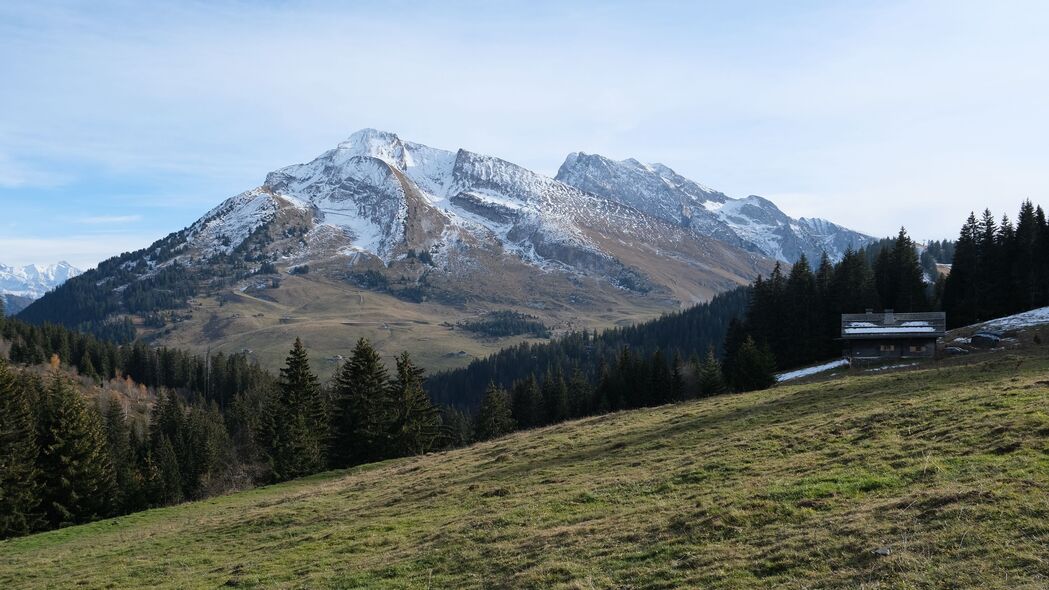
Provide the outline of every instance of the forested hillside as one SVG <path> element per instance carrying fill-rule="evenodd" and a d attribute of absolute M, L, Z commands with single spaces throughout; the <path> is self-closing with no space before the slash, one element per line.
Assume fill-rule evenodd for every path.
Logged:
<path fill-rule="evenodd" d="M 26 588 L 78 587 L 543 588 L 971 588 L 976 589 L 1041 588 L 1049 574 L 1044 548 L 1049 544 L 1049 486 L 1046 352 L 1038 348 L 956 360 L 946 366 L 902 373 L 872 373 L 590 418 L 517 434 L 459 450 L 391 461 L 0 543 L 0 586 Z"/>
<path fill-rule="evenodd" d="M 473 362 L 465 369 L 436 374 L 427 380 L 427 389 L 436 402 L 467 409 L 477 408 L 488 385 L 493 384 L 505 388 L 534 376 L 538 379 L 550 374 L 555 379 L 568 380 L 575 376 L 593 387 L 607 368 L 617 365 L 625 348 L 634 359 L 649 359 L 658 351 L 663 363 L 668 366 L 676 357 L 679 363 L 698 362 L 706 357 L 709 350 L 721 347 L 730 321 L 743 315 L 748 305 L 750 296 L 748 288 L 738 288 L 715 296 L 711 301 L 637 325 L 598 332 L 574 332 L 549 343 L 539 344 L 525 343 Z"/>
<path fill-rule="evenodd" d="M 334 466 L 339 467 L 464 444 L 470 433 L 466 418 L 454 412 L 439 413 L 422 390 L 423 373 L 406 354 L 398 358 L 392 376 L 364 340 L 358 344 L 355 355 L 333 382 L 323 386 L 312 372 L 304 345 L 297 339 L 278 378 L 239 355 L 202 358 L 178 350 L 150 348 L 140 343 L 119 346 L 53 325 L 38 327 L 11 319 L 0 321 L 0 352 L 7 349 L 13 367 L 0 354 L 0 456 L 6 458 L 0 464 L 0 537 L 15 536 L 210 496 L 236 489 L 307 475 Z"/>
<path fill-rule="evenodd" d="M 1006 216 L 999 224 L 988 210 L 979 222 L 971 214 L 957 241 L 932 241 L 921 249 L 902 227 L 897 236 L 877 241 L 860 250 L 848 249 L 837 264 L 824 255 L 814 269 L 804 255 L 786 271 L 778 263 L 768 277 L 760 277 L 750 286 L 716 296 L 711 302 L 635 326 L 597 333 L 577 332 L 547 344 L 523 344 L 476 361 L 463 369 L 437 374 L 426 385 L 435 401 L 467 409 L 478 408 L 490 385 L 506 391 L 518 413 L 548 416 L 543 420 L 516 416 L 518 425 L 557 422 L 545 411 L 527 409 L 567 388 L 569 417 L 626 407 L 635 407 L 732 389 L 741 391 L 770 385 L 771 371 L 790 369 L 840 355 L 840 314 L 890 309 L 900 312 L 945 310 L 951 326 L 959 326 L 1049 304 L 1049 230 L 1042 209 L 1028 201 L 1023 204 L 1016 229 Z M 648 393 L 627 395 L 617 392 L 623 383 L 638 384 Z M 955 263 L 946 280 L 935 265 Z M 736 363 L 740 350 L 745 350 L 744 363 Z"/>

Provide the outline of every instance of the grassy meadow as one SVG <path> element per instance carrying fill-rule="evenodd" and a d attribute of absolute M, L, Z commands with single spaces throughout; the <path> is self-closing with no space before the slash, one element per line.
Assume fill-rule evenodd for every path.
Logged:
<path fill-rule="evenodd" d="M 0 543 L 0 587 L 7 588 L 637 588 L 1048 588 L 1049 580 L 1049 355 L 1038 351 L 985 354 L 962 365 L 928 367 L 894 373 L 851 374 L 832 379 L 576 421 L 511 436 L 451 452 L 397 460 Z"/>

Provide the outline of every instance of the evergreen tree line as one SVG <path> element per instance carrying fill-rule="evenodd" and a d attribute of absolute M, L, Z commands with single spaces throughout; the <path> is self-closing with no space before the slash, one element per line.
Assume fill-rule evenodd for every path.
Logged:
<path fill-rule="evenodd" d="M 945 311 L 949 327 L 963 326 L 1049 305 L 1049 229 L 1042 209 L 1025 200 L 1014 225 L 1006 215 L 999 222 L 988 209 L 979 220 L 971 213 L 955 241 L 931 242 L 921 255 L 903 228 L 895 238 L 882 240 L 858 252 L 849 250 L 837 265 L 824 256 L 815 270 L 803 256 L 785 276 L 778 264 L 768 278 L 759 277 L 751 287 L 751 300 L 743 320 L 728 329 L 733 344 L 749 336 L 759 348 L 766 348 L 782 370 L 834 357 L 840 352 L 840 314 L 890 309 L 900 312 Z M 953 265 L 946 279 L 936 271 L 935 263 L 946 260 Z M 731 353 L 725 357 L 726 368 L 731 365 Z M 728 341 L 723 349 L 734 347 Z"/>
<path fill-rule="evenodd" d="M 271 475 L 253 466 L 250 439 L 241 438 L 250 421 L 243 421 L 243 414 L 221 412 L 216 403 L 188 403 L 176 393 L 162 389 L 146 424 L 132 420 L 117 395 L 92 404 L 54 357 L 46 378 L 30 370 L 16 371 L 0 358 L 0 538 L 52 529 L 212 495 L 273 479 Z"/>
<path fill-rule="evenodd" d="M 669 358 L 659 349 L 649 355 L 637 354 L 629 348 L 622 348 L 614 361 L 599 367 L 597 380 L 591 381 L 579 368 L 567 375 L 560 369 L 551 369 L 541 378 L 531 375 L 505 388 L 489 383 L 474 419 L 473 434 L 474 440 L 484 440 L 520 429 L 535 428 L 567 420 L 622 410 L 654 406 L 721 394 L 733 391 L 745 391 L 770 387 L 774 382 L 774 363 L 770 354 L 755 345 L 752 339 L 745 339 L 735 346 L 729 336 L 731 366 L 719 360 L 712 346 L 703 358 L 695 355 L 686 360 L 676 353 Z"/>
<path fill-rule="evenodd" d="M 926 251 L 934 262 L 942 264 L 951 264 L 953 260 L 955 251 L 955 242 L 945 239 L 943 240 L 932 240 L 926 244 Z"/>
<path fill-rule="evenodd" d="M 549 342 L 520 344 L 473 361 L 465 368 L 435 374 L 426 381 L 426 388 L 435 402 L 472 413 L 478 409 L 490 383 L 506 390 L 512 389 L 514 383 L 524 381 L 533 376 L 540 378 L 551 373 L 558 373 L 569 378 L 578 372 L 593 385 L 601 379 L 604 368 L 614 366 L 618 361 L 624 348 L 629 348 L 632 355 L 648 358 L 659 350 L 664 359 L 679 357 L 683 359 L 704 358 L 710 348 L 720 349 L 730 320 L 743 316 L 749 301 L 749 288 L 741 287 L 715 296 L 711 301 L 640 324 L 601 331 L 581 331 L 569 333 Z"/>
<path fill-rule="evenodd" d="M 938 264 L 942 263 L 949 264 L 951 259 L 947 255 L 953 256 L 953 242 L 944 240 L 931 242 L 924 248 L 915 247 L 920 267 L 923 272 L 924 278 L 928 283 L 934 283 L 939 275 Z M 896 237 L 886 237 L 869 244 L 861 250 L 868 264 L 872 269 L 876 266 L 880 255 L 885 250 L 891 251 L 896 241 Z"/>
<path fill-rule="evenodd" d="M 423 390 L 423 370 L 414 364 L 407 352 L 397 357 L 392 375 L 367 340 L 359 340 L 349 358 L 337 372 L 328 387 L 322 387 L 317 377 L 310 369 L 307 352 L 298 338 L 281 373 L 276 393 L 268 400 L 259 429 L 260 446 L 275 480 L 282 480 L 303 476 L 329 467 L 338 468 L 403 456 L 424 453 L 441 445 L 441 414 Z"/>
<path fill-rule="evenodd" d="M 840 354 L 840 316 L 846 313 L 862 313 L 868 309 L 893 309 L 898 312 L 928 311 L 934 307 L 936 288 L 927 282 L 915 245 L 902 228 L 895 238 L 881 241 L 861 251 L 848 249 L 836 265 L 824 254 L 815 270 L 803 255 L 785 275 L 778 263 L 768 277 L 758 277 L 750 290 L 751 299 L 743 319 L 730 325 L 724 349 L 728 351 L 724 363 L 731 368 L 733 353 L 749 338 L 758 349 L 770 355 L 779 369 L 793 368 Z"/>
<path fill-rule="evenodd" d="M 90 521 L 115 513 L 116 478 L 107 440 L 107 426 L 102 415 L 96 408 L 87 405 L 74 386 L 55 371 L 47 381 L 26 372 L 13 372 L 4 360 L 0 358 L 0 538 Z"/>
<path fill-rule="evenodd" d="M 329 384 L 322 386 L 310 368 L 305 346 L 297 339 L 278 378 L 246 380 L 225 407 L 199 390 L 160 388 L 146 423 L 131 419 L 117 396 L 91 404 L 54 354 L 47 379 L 32 370 L 15 370 L 0 358 L 0 539 L 209 496 L 258 484 L 308 475 L 330 467 L 343 467 L 464 444 L 472 436 L 467 419 L 461 413 L 437 410 L 423 389 L 423 372 L 406 353 L 398 357 L 391 374 L 366 340 L 359 341 L 350 359 Z M 134 346 L 126 357 L 134 358 Z"/>
<path fill-rule="evenodd" d="M 979 218 L 972 212 L 961 229 L 956 241 L 952 269 L 943 287 L 942 308 L 946 311 L 949 325 L 953 327 L 966 325 L 1049 305 L 1049 227 L 1043 209 L 1028 200 L 1022 204 L 1015 225 L 1005 214 L 998 222 L 989 209 Z"/>
<path fill-rule="evenodd" d="M 208 402 L 189 391 L 187 396 L 160 387 L 147 423 L 130 416 L 122 399 L 114 395 L 91 402 L 56 355 L 51 358 L 49 373 L 44 377 L 30 367 L 19 371 L 0 358 L 0 538 L 82 523 L 153 507 L 212 496 L 217 493 L 272 480 L 268 472 L 256 465 L 258 452 L 252 427 L 259 413 L 251 413 L 250 399 L 258 407 L 266 397 L 265 388 L 239 395 L 234 405 L 223 413 L 215 401 Z"/>
<path fill-rule="evenodd" d="M 157 241 L 147 248 L 107 259 L 94 268 L 72 278 L 34 302 L 18 314 L 19 319 L 35 324 L 51 322 L 122 344 L 133 341 L 137 334 L 126 314 L 151 315 L 156 322 L 158 310 L 187 308 L 189 299 L 203 292 L 209 292 L 258 273 L 269 259 L 264 247 L 273 241 L 267 224 L 263 224 L 231 252 L 212 255 L 205 264 L 191 267 L 172 259 L 184 253 L 190 228 L 181 230 Z"/>
<path fill-rule="evenodd" d="M 509 310 L 502 310 L 489 313 L 477 319 L 466 320 L 459 322 L 458 326 L 465 330 L 492 337 L 505 337 L 523 334 L 529 334 L 538 338 L 550 338 L 550 331 L 537 317 Z"/>
<path fill-rule="evenodd" d="M 30 365 L 43 364 L 55 355 L 65 364 L 76 369 L 78 374 L 102 382 L 119 377 L 129 377 L 137 383 L 150 387 L 177 390 L 208 402 L 214 401 L 222 408 L 227 408 L 238 394 L 270 385 L 274 378 L 243 354 L 226 355 L 220 352 L 206 358 L 176 349 L 163 347 L 153 348 L 140 341 L 123 345 L 53 324 L 36 326 L 14 318 L 0 319 L 0 337 L 11 343 L 9 357 L 12 363 Z"/>

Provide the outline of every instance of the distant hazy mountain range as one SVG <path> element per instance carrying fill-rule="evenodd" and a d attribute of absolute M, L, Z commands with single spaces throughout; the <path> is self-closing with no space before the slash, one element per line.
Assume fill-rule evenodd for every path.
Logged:
<path fill-rule="evenodd" d="M 12 315 L 18 312 L 34 300 L 63 283 L 70 278 L 80 275 L 82 271 L 63 261 L 45 266 L 33 264 L 20 267 L 13 267 L 0 264 L 0 295 L 4 300 L 6 313 Z"/>

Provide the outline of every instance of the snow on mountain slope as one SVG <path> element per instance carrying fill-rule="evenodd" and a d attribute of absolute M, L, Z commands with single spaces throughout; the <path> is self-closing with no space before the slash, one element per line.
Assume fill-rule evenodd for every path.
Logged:
<path fill-rule="evenodd" d="M 689 273 L 705 273 L 722 288 L 731 283 L 745 282 L 768 263 L 741 248 L 748 244 L 717 223 L 707 224 L 710 231 L 696 232 L 667 219 L 670 213 L 644 211 L 642 201 L 624 202 L 582 190 L 495 157 L 460 150 L 446 151 L 403 140 L 392 133 L 365 128 L 308 163 L 287 166 L 268 174 L 263 185 L 227 200 L 187 229 L 170 249 L 176 256 L 149 255 L 148 265 L 153 268 L 175 262 L 188 263 L 238 251 L 256 233 L 272 232 L 282 218 L 301 218 L 306 230 L 297 242 L 283 229 L 267 238 L 295 242 L 274 259 L 301 263 L 338 256 L 373 258 L 387 265 L 414 252 L 425 252 L 441 264 L 459 264 L 483 251 L 493 255 L 508 255 L 544 271 L 563 270 L 604 275 L 615 284 L 651 288 L 645 272 L 626 260 L 655 256 L 687 268 Z M 721 204 L 732 201 L 677 176 L 674 181 Z M 702 293 L 677 293 L 684 302 L 702 299 L 709 295 L 704 288 Z"/>
<path fill-rule="evenodd" d="M 392 133 L 365 128 L 309 162 L 281 168 L 268 174 L 261 185 L 224 201 L 190 226 L 161 239 L 148 248 L 106 261 L 80 280 L 80 287 L 38 301 L 22 314 L 37 321 L 96 322 L 123 315 L 147 315 L 156 324 L 160 300 L 174 322 L 188 317 L 189 300 L 236 292 L 281 288 L 281 277 L 255 278 L 309 266 L 294 282 L 311 281 L 374 290 L 403 301 L 456 306 L 519 306 L 563 314 L 555 319 L 571 324 L 583 309 L 590 314 L 654 314 L 706 299 L 770 271 L 774 261 L 758 253 L 700 233 L 630 204 L 588 192 L 501 159 L 460 149 L 451 152 L 403 140 Z M 220 338 L 227 328 L 217 319 L 202 332 L 206 338 Z M 84 292 L 107 303 L 104 307 L 74 305 Z M 314 308 L 337 309 L 347 303 L 339 299 L 314 302 Z M 141 296 L 160 285 L 162 296 Z M 101 307 L 107 317 L 93 317 Z"/>
<path fill-rule="evenodd" d="M 1024 329 L 1049 324 L 1049 307 L 1043 307 L 1004 317 L 979 324 L 973 327 L 981 330 L 998 331 L 1006 331 Z"/>
<path fill-rule="evenodd" d="M 343 251 L 375 256 L 387 264 L 410 251 L 425 251 L 440 260 L 463 254 L 462 246 L 507 252 L 539 268 L 604 273 L 614 278 L 628 272 L 616 245 L 639 247 L 644 243 L 656 244 L 684 259 L 695 260 L 717 256 L 740 257 L 746 269 L 757 268 L 757 259 L 740 252 L 712 251 L 711 244 L 637 208 L 585 192 L 506 161 L 460 149 L 452 152 L 405 141 L 391 133 L 365 128 L 309 163 L 286 167 L 269 174 L 260 192 L 311 208 L 318 223 L 343 232 L 352 243 Z"/>
<path fill-rule="evenodd" d="M 636 208 L 654 216 L 682 226 L 699 235 L 709 236 L 734 246 L 740 246 L 783 261 L 793 262 L 803 254 L 815 261 L 825 250 L 832 259 L 839 259 L 847 247 L 859 248 L 873 239 L 823 219 L 790 218 L 770 201 L 758 196 L 734 199 L 683 177 L 662 164 L 643 164 L 633 159 L 615 161 L 599 155 L 571 153 L 560 168 L 556 178 L 569 185 Z"/>
<path fill-rule="evenodd" d="M 50 290 L 60 285 L 70 278 L 80 275 L 82 271 L 63 261 L 55 264 L 43 265 L 32 264 L 21 267 L 11 267 L 0 264 L 0 293 L 5 293 L 13 295 L 35 299 L 40 297 Z"/>

